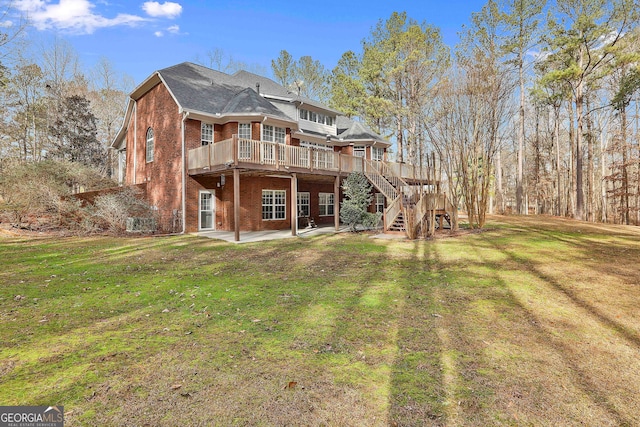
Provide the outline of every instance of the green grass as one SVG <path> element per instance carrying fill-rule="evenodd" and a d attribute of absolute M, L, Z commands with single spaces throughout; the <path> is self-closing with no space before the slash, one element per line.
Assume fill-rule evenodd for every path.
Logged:
<path fill-rule="evenodd" d="M 571 220 L 535 218 L 492 218 L 485 232 L 418 242 L 378 240 L 361 233 L 236 245 L 190 236 L 145 238 L 0 238 L 0 405 L 65 405 L 66 425 L 407 425 L 640 425 L 640 311 L 640 231 L 636 228 L 591 225 Z"/>

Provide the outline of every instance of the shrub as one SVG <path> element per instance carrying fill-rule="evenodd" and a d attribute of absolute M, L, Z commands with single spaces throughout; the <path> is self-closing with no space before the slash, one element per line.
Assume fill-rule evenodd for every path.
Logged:
<path fill-rule="evenodd" d="M 151 218 L 155 219 L 155 213 L 148 203 L 141 198 L 141 192 L 138 188 L 130 187 L 125 187 L 116 192 L 101 195 L 96 198 L 93 206 L 87 208 L 91 211 L 90 222 L 85 225 L 96 230 L 107 230 L 113 232 L 122 232 L 126 230 L 126 226 L 127 218 L 131 217 L 144 218 Z"/>
<path fill-rule="evenodd" d="M 372 187 L 365 175 L 359 172 L 353 172 L 347 176 L 342 186 L 345 198 L 341 203 L 340 214 L 341 221 L 349 226 L 352 231 L 356 231 L 357 225 L 361 224 L 366 227 L 375 222 L 376 227 L 380 217 L 376 214 L 368 214 L 367 209 L 373 198 L 371 191 Z"/>
<path fill-rule="evenodd" d="M 3 163 L 0 173 L 0 213 L 11 222 L 18 226 L 28 228 L 53 227 L 77 228 L 83 217 L 79 202 L 69 197 L 74 189 L 96 189 L 114 186 L 114 182 L 104 177 L 100 173 L 80 164 L 64 161 L 47 160 L 42 162 L 34 163 L 16 161 Z"/>

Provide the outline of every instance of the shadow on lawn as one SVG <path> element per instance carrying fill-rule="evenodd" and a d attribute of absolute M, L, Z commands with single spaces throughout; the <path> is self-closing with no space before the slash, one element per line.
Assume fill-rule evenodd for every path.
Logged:
<path fill-rule="evenodd" d="M 632 370 L 624 345 L 592 356 L 601 364 L 594 367 L 588 353 L 591 343 L 579 341 L 577 348 L 573 340 L 583 340 L 575 326 L 581 321 L 573 318 L 571 324 L 565 324 L 539 310 L 545 300 L 526 301 L 528 291 L 538 298 L 535 281 L 543 283 L 547 293 L 554 292 L 569 302 L 568 310 L 582 312 L 594 320 L 598 333 L 614 332 L 635 349 L 640 347 L 638 334 L 535 265 L 537 260 L 526 258 L 528 248 L 520 246 L 520 237 L 527 239 L 524 234 L 507 231 L 502 238 L 482 235 L 464 239 L 465 251 L 457 257 L 443 256 L 447 247 L 437 242 L 415 242 L 407 262 L 403 286 L 406 297 L 398 321 L 397 354 L 391 372 L 390 408 L 389 421 L 392 425 L 482 425 L 520 423 L 546 424 L 590 421 L 632 426 L 637 420 L 633 415 L 636 404 L 633 397 L 635 386 L 613 381 L 610 385 L 602 373 L 607 371 L 607 351 L 623 351 L 608 361 L 613 371 Z M 577 240 L 566 234 L 549 233 L 549 237 L 561 240 L 578 259 L 590 261 L 594 270 L 609 247 L 627 254 L 634 250 L 623 244 Z M 519 286 L 527 286 L 524 294 L 505 279 L 509 274 L 519 276 Z M 533 229 L 527 235 L 541 232 Z"/>
<path fill-rule="evenodd" d="M 440 425 L 450 417 L 451 413 L 446 407 L 451 396 L 452 363 L 447 358 L 447 354 L 451 349 L 442 328 L 437 325 L 441 305 L 437 298 L 438 289 L 447 278 L 440 273 L 440 260 L 432 242 L 413 242 L 409 258 L 404 261 L 402 281 L 404 297 L 402 309 L 398 314 L 397 354 L 391 368 L 389 425 L 407 426 L 430 425 Z"/>
<path fill-rule="evenodd" d="M 583 343 L 584 338 L 578 338 L 578 345 L 566 339 L 562 326 L 542 317 L 544 313 L 537 313 L 531 306 L 531 301 L 525 302 L 522 298 L 517 296 L 509 283 L 496 274 L 493 280 L 510 293 L 511 300 L 526 317 L 537 331 L 537 335 L 542 337 L 540 344 L 551 348 L 562 360 L 568 369 L 571 384 L 579 388 L 584 395 L 589 397 L 593 403 L 605 410 L 613 419 L 601 419 L 600 422 L 613 422 L 617 425 L 632 425 L 637 421 L 620 411 L 627 408 L 627 413 L 634 413 L 632 402 L 629 408 L 624 400 L 615 402 L 620 390 L 608 384 L 607 379 L 600 376 L 598 363 L 611 364 L 610 369 L 617 370 L 613 366 L 624 367 L 626 360 L 595 360 L 606 356 L 593 354 L 593 360 L 585 359 L 585 352 L 579 348 L 588 349 L 591 343 Z M 624 339 L 628 345 L 640 348 L 640 338 L 636 332 L 615 320 L 603 310 L 599 309 L 575 291 L 564 285 L 550 275 L 543 272 L 537 267 L 538 261 L 504 248 L 491 239 L 483 238 L 485 246 L 489 246 L 505 255 L 516 269 L 535 278 L 548 287 L 551 291 L 559 294 L 558 301 L 562 301 L 562 296 L 570 302 L 570 309 L 585 313 L 594 320 L 601 333 L 614 332 Z M 569 247 L 575 248 L 575 258 L 602 262 L 602 254 L 616 246 L 620 249 L 625 246 L 609 243 L 597 243 L 590 239 L 586 241 L 575 236 L 568 237 L 535 229 L 535 233 L 541 233 L 552 239 L 560 241 Z M 495 271 L 509 267 L 505 265 L 492 265 Z M 594 271 L 597 271 L 597 262 L 593 262 Z M 566 422 L 569 420 L 560 418 L 557 422 Z M 573 329 L 571 325 L 564 325 L 569 330 Z M 492 263 L 486 260 L 485 266 Z M 580 322 L 575 318 L 576 325 Z M 552 405 L 557 402 L 548 402 Z M 554 262 L 547 259 L 546 262 Z"/>

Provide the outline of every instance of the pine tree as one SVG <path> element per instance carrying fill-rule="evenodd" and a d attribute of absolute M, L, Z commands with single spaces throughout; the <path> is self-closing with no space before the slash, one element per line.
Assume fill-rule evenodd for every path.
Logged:
<path fill-rule="evenodd" d="M 62 117 L 54 123 L 50 130 L 56 141 L 52 157 L 80 163 L 103 170 L 106 166 L 105 161 L 105 151 L 97 139 L 97 130 L 96 119 L 90 108 L 90 102 L 84 97 L 74 95 L 64 99 Z"/>

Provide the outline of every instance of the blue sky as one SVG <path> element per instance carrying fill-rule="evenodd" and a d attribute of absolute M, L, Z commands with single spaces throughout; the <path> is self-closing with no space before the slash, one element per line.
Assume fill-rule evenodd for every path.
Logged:
<path fill-rule="evenodd" d="M 83 65 L 90 68 L 102 57 L 108 58 L 117 70 L 131 75 L 138 85 L 155 70 L 186 61 L 195 61 L 197 57 L 204 58 L 207 52 L 217 48 L 222 49 L 237 61 L 261 66 L 270 74 L 270 64 L 284 48 L 296 59 L 304 55 L 310 55 L 331 70 L 343 53 L 349 50 L 360 51 L 361 42 L 380 19 L 387 19 L 393 11 L 406 11 L 408 16 L 420 22 L 424 21 L 441 29 L 445 43 L 453 46 L 458 40 L 458 33 L 469 20 L 472 12 L 480 10 L 485 0 L 429 0 L 402 2 L 383 0 L 357 1 L 342 0 L 304 1 L 264 0 L 218 1 L 190 0 L 161 1 L 90 0 L 13 0 L 13 6 L 28 16 L 32 25 L 28 30 L 28 37 L 34 41 L 52 39 L 57 36 L 70 42 L 77 52 Z"/>

